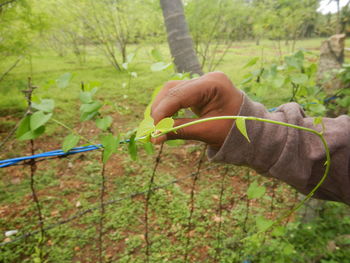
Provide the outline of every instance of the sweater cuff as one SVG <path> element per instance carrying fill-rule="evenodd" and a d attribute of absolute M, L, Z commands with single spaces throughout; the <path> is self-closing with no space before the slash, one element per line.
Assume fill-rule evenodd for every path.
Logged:
<path fill-rule="evenodd" d="M 215 162 L 232 163 L 230 164 L 249 166 L 253 168 L 262 174 L 266 174 L 273 165 L 278 160 L 278 156 L 282 150 L 280 140 L 279 138 L 285 138 L 286 128 L 284 127 L 258 121 L 246 120 L 246 129 L 251 142 L 249 143 L 245 137 L 239 131 L 234 123 L 230 131 L 223 144 L 219 150 L 209 147 L 207 153 L 209 160 Z M 251 116 L 270 119 L 283 119 L 278 113 L 270 114 L 262 104 L 251 101 L 245 93 L 243 101 L 238 116 Z M 272 125 L 275 136 L 272 133 L 273 138 L 266 138 L 266 131 L 271 132 Z M 274 154 L 272 156 L 265 153 L 271 152 L 271 146 L 274 150 Z M 268 144 L 263 140 L 269 140 Z"/>

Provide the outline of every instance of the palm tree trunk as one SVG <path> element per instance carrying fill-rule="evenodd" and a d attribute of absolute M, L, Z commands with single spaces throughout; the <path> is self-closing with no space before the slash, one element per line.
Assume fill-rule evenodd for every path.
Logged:
<path fill-rule="evenodd" d="M 181 73 L 185 72 L 189 72 L 192 74 L 197 74 L 202 75 L 203 73 L 197 56 L 194 50 L 193 45 L 193 41 L 189 33 L 188 26 L 185 18 L 183 5 L 181 0 L 160 0 L 162 10 L 168 37 L 168 42 L 170 49 L 177 71 Z"/>

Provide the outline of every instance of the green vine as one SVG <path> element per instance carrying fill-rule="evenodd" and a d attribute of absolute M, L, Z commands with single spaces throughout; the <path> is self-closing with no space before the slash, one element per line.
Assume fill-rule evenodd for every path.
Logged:
<path fill-rule="evenodd" d="M 329 172 L 331 163 L 329 147 L 323 135 L 323 130 L 319 132 L 313 129 L 292 124 L 261 118 L 249 116 L 220 116 L 216 117 L 213 117 L 196 120 L 191 122 L 174 127 L 168 127 L 166 130 L 162 125 L 162 130 L 158 130 L 156 125 L 150 134 L 150 137 L 155 138 L 159 137 L 166 134 L 170 132 L 175 132 L 180 129 L 188 127 L 192 125 L 198 124 L 210 121 L 221 120 L 236 120 L 236 126 L 245 138 L 250 142 L 246 129 L 245 122 L 247 120 L 257 121 L 279 125 L 297 129 L 309 132 L 314 134 L 318 136 L 322 142 L 325 149 L 326 153 L 325 171 L 321 179 L 318 183 L 310 192 L 305 198 L 296 205 L 289 211 L 276 220 L 270 225 L 265 229 L 256 233 L 256 235 L 265 232 L 269 230 L 274 226 L 282 222 L 286 218 L 288 217 L 301 207 L 305 202 L 309 200 L 323 183 L 326 179 Z M 315 124 L 320 123 L 320 118 L 315 118 Z M 174 122 L 166 121 L 170 125 Z M 323 129 L 324 129 L 323 123 L 321 122 Z M 245 239 L 249 237 L 243 238 Z"/>

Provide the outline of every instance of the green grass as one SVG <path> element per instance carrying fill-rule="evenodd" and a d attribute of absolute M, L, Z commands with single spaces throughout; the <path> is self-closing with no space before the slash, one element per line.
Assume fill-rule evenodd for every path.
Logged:
<path fill-rule="evenodd" d="M 258 183 L 266 187 L 268 193 L 258 200 L 252 200 L 247 211 L 246 189 L 255 178 L 255 172 L 231 166 L 226 176 L 224 184 L 221 238 L 218 239 L 218 205 L 221 188 L 221 177 L 226 167 L 217 167 L 212 164 L 205 163 L 204 168 L 212 166 L 213 170 L 201 171 L 194 202 L 196 207 L 193 215 L 194 231 L 188 247 L 193 262 L 213 262 L 217 251 L 221 251 L 221 262 L 241 262 L 247 259 L 257 262 L 313 262 L 320 257 L 323 262 L 346 262 L 350 257 L 347 236 L 350 232 L 349 211 L 342 205 L 328 202 L 321 218 L 305 226 L 297 220 L 288 225 L 282 237 L 267 235 L 242 242 L 242 238 L 257 231 L 256 217 L 260 216 L 270 216 L 272 197 L 272 181 L 258 176 Z M 100 51 L 94 47 L 89 47 L 85 63 L 80 64 L 73 54 L 61 57 L 43 47 L 38 47 L 37 52 L 32 54 L 31 61 L 25 60 L 0 83 L 0 118 L 1 137 L 4 137 L 22 115 L 26 106 L 21 91 L 26 88 L 27 76 L 32 76 L 33 84 L 39 87 L 35 93 L 37 97 L 56 99 L 55 117 L 90 138 L 96 139 L 96 127 L 90 122 L 79 124 L 79 95 L 81 83 L 98 82 L 102 84 L 96 96 L 106 104 L 101 112 L 114 117 L 113 130 L 117 133 L 133 130 L 141 119 L 154 88 L 162 85 L 173 75 L 171 69 L 161 72 L 152 72 L 149 67 L 154 62 L 149 54 L 154 45 L 129 46 L 129 52 L 137 51 L 137 56 L 129 68 L 139 76 L 132 79 L 130 90 L 122 86 L 129 78 L 127 72 L 118 72 L 110 66 Z M 67 158 L 38 163 L 38 169 L 35 176 L 36 187 L 43 210 L 46 225 L 93 206 L 98 206 L 101 177 L 100 153 L 96 151 Z M 151 262 L 183 262 L 183 255 L 186 247 L 191 183 L 191 178 L 153 192 L 150 204 L 150 218 Z M 107 207 L 105 216 L 104 257 L 106 262 L 145 262 L 144 219 L 144 197 L 137 197 L 123 200 Z M 100 216 L 98 209 L 70 223 L 50 230 L 43 249 L 49 262 L 97 262 L 98 224 Z M 29 167 L 20 166 L 0 170 L 0 241 L 5 240 L 4 231 L 18 229 L 26 231 L 37 229 L 36 207 L 32 200 L 29 184 Z M 130 161 L 126 147 L 122 147 L 106 166 L 107 199 L 116 199 L 147 189 L 154 164 L 154 157 L 148 155 L 140 148 L 138 161 Z M 280 58 L 273 41 L 264 40 L 258 47 L 254 42 L 244 41 L 235 43 L 217 69 L 228 74 L 234 83 L 239 83 L 250 69 L 242 68 L 253 56 L 263 56 L 265 63 L 279 62 Z M 186 144 L 179 147 L 166 146 L 155 180 L 156 185 L 163 184 L 193 172 L 201 150 L 198 145 Z M 33 262 L 38 235 L 0 249 L 0 262 Z M 58 149 L 64 136 L 70 132 L 50 122 L 47 134 L 35 141 L 37 152 Z M 273 206 L 273 216 L 280 215 L 294 203 L 292 190 L 280 183 L 276 188 Z M 1 158 L 24 155 L 29 152 L 28 142 L 10 141 L 1 152 Z M 57 79 L 66 72 L 73 73 L 73 78 L 68 87 L 61 89 L 53 85 L 48 85 L 49 81 Z M 297 48 L 304 48 L 316 54 L 322 39 L 297 41 Z M 171 61 L 167 45 L 158 45 L 166 60 Z M 341 248 L 331 252 L 326 249 L 330 241 L 334 241 Z M 283 54 L 289 53 L 288 47 L 282 43 Z M 2 61 L 0 65 L 4 69 L 10 61 Z M 282 90 L 281 94 L 287 94 L 290 90 Z M 279 103 L 273 99 L 271 105 Z"/>

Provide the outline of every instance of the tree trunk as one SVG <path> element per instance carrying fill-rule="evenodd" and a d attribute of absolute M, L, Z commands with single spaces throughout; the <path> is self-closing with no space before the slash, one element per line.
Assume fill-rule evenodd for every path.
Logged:
<path fill-rule="evenodd" d="M 185 72 L 189 72 L 192 74 L 197 74 L 202 75 L 203 73 L 197 56 L 194 50 L 193 45 L 193 41 L 189 33 L 188 26 L 185 18 L 183 6 L 181 0 L 160 0 L 161 7 L 163 12 L 164 19 L 168 37 L 168 42 L 170 49 L 177 71 L 181 73 Z"/>

